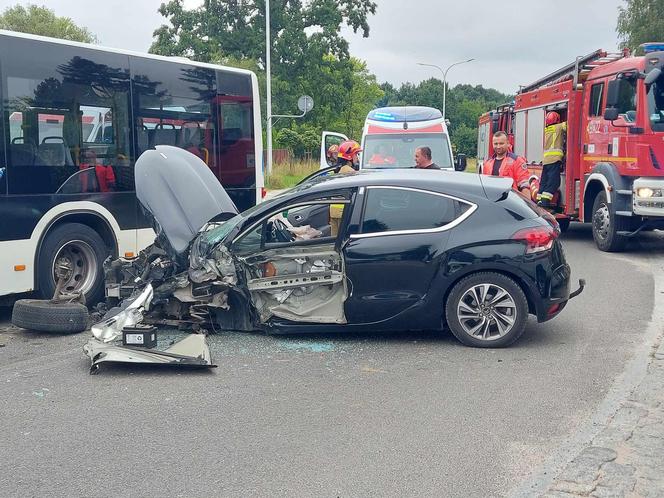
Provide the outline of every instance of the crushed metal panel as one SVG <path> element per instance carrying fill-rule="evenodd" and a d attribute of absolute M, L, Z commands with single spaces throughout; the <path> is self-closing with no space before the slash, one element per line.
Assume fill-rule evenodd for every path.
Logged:
<path fill-rule="evenodd" d="M 165 365 L 212 368 L 218 366 L 212 363 L 209 348 L 204 334 L 194 334 L 186 337 L 165 350 L 148 349 L 135 347 L 126 347 L 121 345 L 105 343 L 93 338 L 83 348 L 84 352 L 89 356 L 92 362 L 90 371 L 91 375 L 98 372 L 101 363 L 161 364 Z"/>
<path fill-rule="evenodd" d="M 151 284 L 148 284 L 141 293 L 134 298 L 126 301 L 127 304 L 116 314 L 100 322 L 93 325 L 91 329 L 94 337 L 98 340 L 104 342 L 110 342 L 121 336 L 124 327 L 134 326 L 143 321 L 145 311 L 149 306 L 154 296 L 154 292 Z"/>
<path fill-rule="evenodd" d="M 247 273 L 247 287 L 251 294 L 253 304 L 259 315 L 261 322 L 265 323 L 273 316 L 298 322 L 346 324 L 344 304 L 348 294 L 342 258 L 334 249 L 333 244 L 325 247 L 296 247 L 271 251 L 262 254 L 241 259 Z"/>

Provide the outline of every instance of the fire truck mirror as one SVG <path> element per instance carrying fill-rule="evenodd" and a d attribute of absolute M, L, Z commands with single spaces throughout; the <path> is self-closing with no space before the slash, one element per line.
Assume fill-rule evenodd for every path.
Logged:
<path fill-rule="evenodd" d="M 654 83 L 659 79 L 662 74 L 662 72 L 660 68 L 653 68 L 647 75 L 645 79 L 645 85 L 650 85 Z"/>
<path fill-rule="evenodd" d="M 617 107 L 619 99 L 619 93 L 621 80 L 616 79 L 609 82 L 608 86 L 606 103 L 607 111 L 611 108 L 615 108 L 617 113 Z M 606 116 L 605 115 L 605 119 L 611 119 Z"/>
<path fill-rule="evenodd" d="M 605 110 L 604 115 L 604 119 L 609 121 L 613 121 L 617 119 L 619 115 L 619 110 L 615 107 L 607 107 Z"/>

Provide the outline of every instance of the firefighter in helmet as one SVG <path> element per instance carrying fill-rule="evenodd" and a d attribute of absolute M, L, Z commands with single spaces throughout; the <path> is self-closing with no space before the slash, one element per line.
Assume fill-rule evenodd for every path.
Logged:
<path fill-rule="evenodd" d="M 359 143 L 353 140 L 348 140 L 341 144 L 338 149 L 338 160 L 336 173 L 351 173 L 358 169 L 359 169 L 359 154 L 362 150 Z"/>
<path fill-rule="evenodd" d="M 326 159 L 329 166 L 336 166 L 338 161 L 338 159 L 339 145 L 335 144 L 332 144 L 328 149 L 326 155 Z"/>
<path fill-rule="evenodd" d="M 338 149 L 338 158 L 337 167 L 334 173 L 343 174 L 355 173 L 359 166 L 359 153 L 362 150 L 358 142 L 351 140 L 342 143 Z M 344 209 L 345 204 L 330 204 L 330 217 L 331 235 L 335 237 L 338 233 Z"/>
<path fill-rule="evenodd" d="M 561 117 L 559 113 L 553 111 L 547 113 L 545 119 L 546 126 L 544 133 L 544 140 L 543 167 L 539 190 L 537 198 L 539 204 L 545 207 L 551 207 L 554 195 L 560 187 L 561 179 L 561 172 L 563 163 L 567 126 L 567 122 L 561 122 Z"/>

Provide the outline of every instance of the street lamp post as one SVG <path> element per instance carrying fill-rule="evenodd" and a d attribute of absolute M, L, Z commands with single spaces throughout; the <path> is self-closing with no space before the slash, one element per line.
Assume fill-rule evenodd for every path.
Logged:
<path fill-rule="evenodd" d="M 266 165 L 267 175 L 271 174 L 272 170 L 272 106 L 271 83 L 271 52 L 270 29 L 270 0 L 265 0 L 266 37 L 266 112 L 267 116 L 266 129 L 267 151 Z"/>
<path fill-rule="evenodd" d="M 444 70 L 440 66 L 432 64 L 424 63 L 418 63 L 418 65 L 424 66 L 433 67 L 439 70 L 443 75 L 443 99 L 442 116 L 444 121 L 446 115 L 446 79 L 448 71 L 453 67 L 462 64 L 470 62 L 476 60 L 473 58 L 470 59 L 453 63 Z"/>

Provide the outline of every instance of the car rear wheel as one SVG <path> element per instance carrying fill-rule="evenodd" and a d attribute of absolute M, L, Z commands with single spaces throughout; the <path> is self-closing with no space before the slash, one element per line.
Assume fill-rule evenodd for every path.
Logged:
<path fill-rule="evenodd" d="M 526 297 L 521 288 L 514 280 L 502 274 L 491 272 L 481 272 L 465 277 L 454 286 L 447 299 L 445 306 L 445 314 L 447 323 L 454 336 L 465 345 L 476 347 L 505 347 L 516 341 L 524 332 L 528 314 L 528 305 Z"/>

